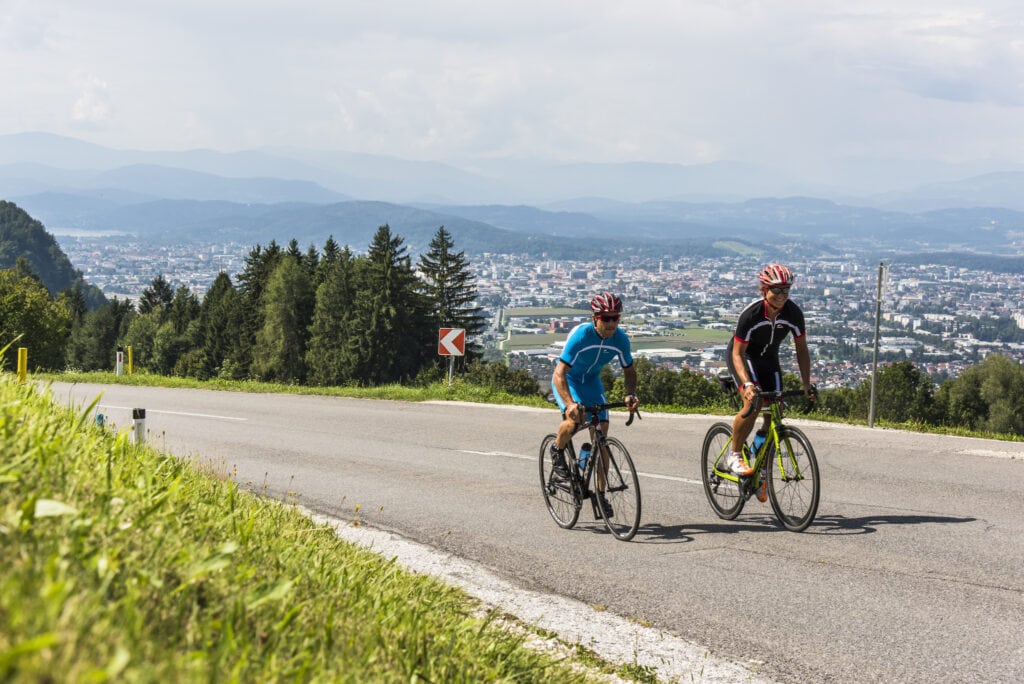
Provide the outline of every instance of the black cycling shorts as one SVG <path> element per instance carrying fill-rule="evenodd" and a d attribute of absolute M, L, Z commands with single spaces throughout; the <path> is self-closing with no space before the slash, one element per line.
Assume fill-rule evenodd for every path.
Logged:
<path fill-rule="evenodd" d="M 748 377 L 753 382 L 763 391 L 782 391 L 782 374 L 778 358 L 766 359 L 754 359 L 744 356 L 743 361 Z M 727 357 L 727 367 L 738 389 L 743 386 L 734 366 L 731 352 Z"/>

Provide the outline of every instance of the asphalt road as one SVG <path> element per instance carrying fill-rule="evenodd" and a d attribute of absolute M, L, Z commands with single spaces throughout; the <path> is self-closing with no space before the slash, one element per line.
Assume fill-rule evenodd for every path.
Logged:
<path fill-rule="evenodd" d="M 707 647 L 714 656 L 754 664 L 758 675 L 785 682 L 847 682 L 1024 681 L 1024 444 L 842 426 L 793 419 L 811 438 L 820 461 L 823 489 L 817 520 L 805 533 L 789 533 L 776 524 L 769 505 L 751 501 L 737 521 L 721 521 L 710 510 L 699 482 L 699 451 L 704 432 L 718 417 L 651 414 L 627 429 L 617 416 L 610 431 L 627 445 L 640 472 L 643 501 L 642 527 L 632 543 L 619 542 L 584 512 L 575 530 L 562 530 L 549 518 L 540 493 L 536 451 L 541 438 L 557 426 L 556 411 L 451 403 L 422 403 L 55 383 L 55 399 L 84 405 L 102 392 L 99 409 L 117 427 L 130 428 L 132 407 L 146 408 L 150 443 L 210 464 L 257 491 L 296 501 L 314 511 L 380 528 L 486 566 L 521 587 L 568 596 L 650 624 Z"/>

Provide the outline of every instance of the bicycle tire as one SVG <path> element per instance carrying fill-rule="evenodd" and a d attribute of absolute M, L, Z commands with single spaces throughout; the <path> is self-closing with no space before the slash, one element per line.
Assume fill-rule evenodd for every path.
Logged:
<path fill-rule="evenodd" d="M 638 476 L 631 458 L 625 446 L 616 438 L 607 438 L 606 445 L 608 452 L 608 469 L 606 475 L 606 486 L 605 497 L 612 510 L 608 512 L 598 497 L 598 510 L 608 530 L 619 540 L 628 541 L 634 537 L 639 528 L 642 507 Z M 595 492 L 597 474 L 595 469 Z"/>
<path fill-rule="evenodd" d="M 796 532 L 804 531 L 814 520 L 820 500 L 820 475 L 817 460 L 810 442 L 804 433 L 795 427 L 786 426 L 779 431 L 779 453 L 773 454 L 768 469 L 768 493 L 771 505 L 780 523 L 788 530 Z"/>
<path fill-rule="evenodd" d="M 707 432 L 703 442 L 701 458 L 701 478 L 708 501 L 718 517 L 725 520 L 733 520 L 741 513 L 746 499 L 742 494 L 739 483 L 716 475 L 715 466 L 724 459 L 731 447 L 732 429 L 728 424 L 720 422 L 712 425 Z"/>
<path fill-rule="evenodd" d="M 574 527 L 578 519 L 582 505 L 582 501 L 576 493 L 576 488 L 571 480 L 555 477 L 552 473 L 551 445 L 555 443 L 556 434 L 549 434 L 542 439 L 539 455 L 539 471 L 542 491 L 547 510 L 557 525 L 565 529 L 570 529 Z M 567 448 L 567 452 L 571 451 L 571 443 Z"/>

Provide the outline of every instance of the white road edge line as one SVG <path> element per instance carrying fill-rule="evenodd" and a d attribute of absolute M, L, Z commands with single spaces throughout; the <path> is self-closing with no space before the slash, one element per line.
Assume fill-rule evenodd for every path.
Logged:
<path fill-rule="evenodd" d="M 636 664 L 656 671 L 660 680 L 678 681 L 771 683 L 743 664 L 711 656 L 706 648 L 652 627 L 646 627 L 606 611 L 596 611 L 588 605 L 574 599 L 522 589 L 495 575 L 481 565 L 408 540 L 395 533 L 373 529 L 362 525 L 355 527 L 348 521 L 321 515 L 299 507 L 313 521 L 333 527 L 339 537 L 396 561 L 410 571 L 434 576 L 460 588 L 488 605 L 509 613 L 527 623 L 556 633 L 562 641 L 572 644 L 578 643 L 594 651 L 603 659 L 620 664 Z"/>
<path fill-rule="evenodd" d="M 168 411 L 153 409 L 147 409 L 147 413 L 155 414 L 174 415 L 212 419 L 246 422 L 247 418 L 224 416 L 219 415 L 195 413 Z M 105 404 L 98 404 L 97 408 L 111 409 L 116 410 L 132 410 L 132 408 Z"/>

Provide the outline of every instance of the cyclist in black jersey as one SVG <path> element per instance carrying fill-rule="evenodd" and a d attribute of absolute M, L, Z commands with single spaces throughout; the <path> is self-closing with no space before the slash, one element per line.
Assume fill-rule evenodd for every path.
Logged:
<path fill-rule="evenodd" d="M 742 456 L 742 445 L 756 422 L 761 406 L 750 408 L 755 395 L 755 387 L 760 387 L 762 391 L 782 390 L 782 376 L 778 356 L 779 344 L 792 332 L 804 392 L 808 399 L 814 400 L 815 393 L 810 374 L 810 356 L 807 344 L 804 316 L 800 307 L 788 298 L 794 279 L 791 269 L 779 264 L 770 264 L 761 271 L 759 278 L 762 297 L 746 307 L 740 315 L 734 335 L 728 346 L 726 358 L 728 368 L 739 390 L 743 405 L 733 421 L 732 449 L 726 464 L 734 474 L 745 476 L 753 472 Z M 750 409 L 749 415 L 742 417 Z"/>

